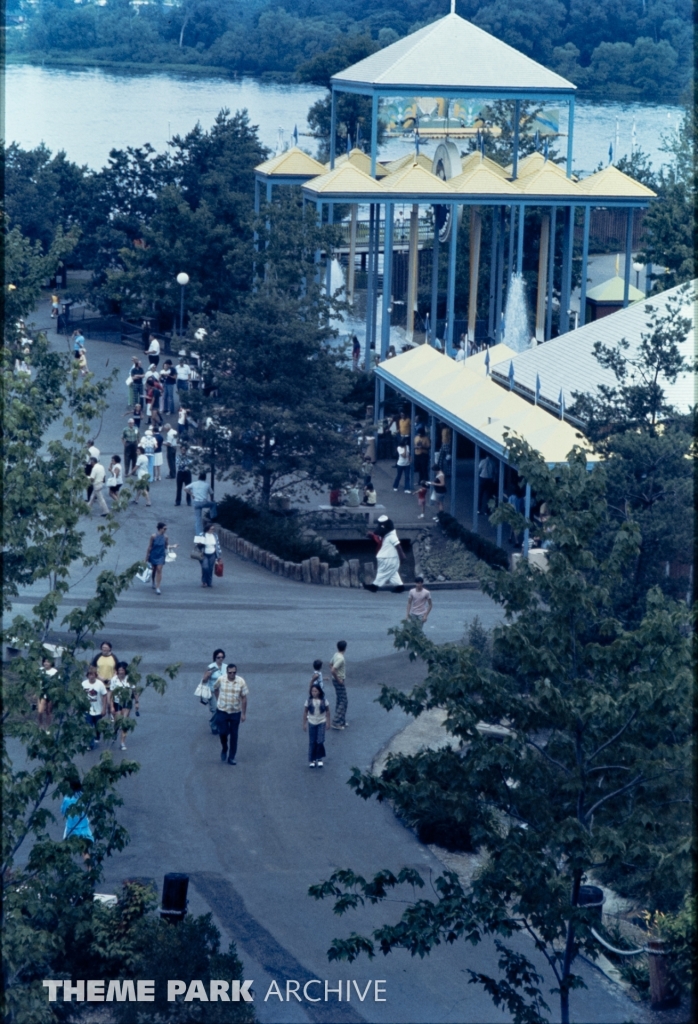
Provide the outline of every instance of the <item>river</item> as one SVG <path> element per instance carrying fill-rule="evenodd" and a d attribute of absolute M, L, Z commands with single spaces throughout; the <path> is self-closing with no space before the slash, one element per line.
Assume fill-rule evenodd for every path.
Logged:
<path fill-rule="evenodd" d="M 198 121 L 208 129 L 221 108 L 247 109 L 252 123 L 258 125 L 260 140 L 273 151 L 289 142 L 297 125 L 300 145 L 314 152 L 316 141 L 308 136 L 307 109 L 326 92 L 314 86 L 266 82 L 250 78 L 201 77 L 158 73 L 134 74 L 91 69 L 79 71 L 28 65 L 9 65 L 5 70 L 6 101 L 5 105 L 6 139 L 29 149 L 43 142 L 53 151 L 64 149 L 71 160 L 98 169 L 106 163 L 110 149 L 149 143 L 162 151 L 171 135 L 187 133 Z M 575 168 L 586 173 L 608 162 L 610 143 L 616 157 L 631 151 L 634 124 L 636 146 L 648 153 L 657 168 L 667 159 L 660 149 L 663 136 L 675 131 L 682 115 L 681 107 L 632 103 L 596 103 L 578 100 L 575 118 Z M 392 140 L 381 152 L 386 156 L 395 157 L 410 148 L 407 142 Z"/>

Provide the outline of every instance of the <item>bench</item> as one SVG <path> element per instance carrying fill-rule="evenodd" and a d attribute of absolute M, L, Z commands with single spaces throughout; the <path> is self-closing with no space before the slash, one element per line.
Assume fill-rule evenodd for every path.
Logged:
<path fill-rule="evenodd" d="M 384 505 L 380 504 L 370 506 L 364 505 L 352 506 L 340 505 L 342 506 L 322 505 L 318 506 L 320 512 L 338 512 L 352 514 L 354 515 L 359 514 L 366 517 L 367 525 L 373 525 L 376 515 L 384 514 L 386 510 Z"/>

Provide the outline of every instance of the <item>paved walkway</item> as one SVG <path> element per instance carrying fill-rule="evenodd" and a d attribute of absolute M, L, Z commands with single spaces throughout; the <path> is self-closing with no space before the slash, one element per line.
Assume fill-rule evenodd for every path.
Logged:
<path fill-rule="evenodd" d="M 442 947 L 423 961 L 401 952 L 351 965 L 330 965 L 325 957 L 332 938 L 375 927 L 382 918 L 376 908 L 336 919 L 329 904 L 309 900 L 306 889 L 341 866 L 367 873 L 409 865 L 433 877 L 442 867 L 385 806 L 359 800 L 346 784 L 352 766 L 368 769 L 375 755 L 408 721 L 398 710 L 387 715 L 375 702 L 382 683 L 407 687 L 421 678 L 420 667 L 394 651 L 387 631 L 405 615 L 406 595 L 313 587 L 286 580 L 226 553 L 225 575 L 210 591 L 199 588 L 199 564 L 189 559 L 194 514 L 187 507 L 174 508 L 174 482 L 166 480 L 153 486 L 153 508 L 131 506 L 123 516 L 117 545 L 107 554 L 106 567 L 122 568 L 144 556 L 149 534 L 160 516 L 167 521 L 171 540 L 180 544 L 178 561 L 165 567 L 162 597 L 136 581 L 111 615 L 103 632 L 121 659 L 143 653 L 142 671 L 160 671 L 168 663 L 181 662 L 180 673 L 163 698 L 148 691 L 126 756 L 112 746 L 112 756 L 138 759 L 142 770 L 120 788 L 125 803 L 119 816 L 131 834 L 131 845 L 107 863 L 104 891 L 114 891 L 126 877 L 149 877 L 160 885 L 166 871 L 190 873 L 190 911 L 212 912 L 226 939 L 236 940 L 247 977 L 255 979 L 256 1011 L 263 1024 L 357 1022 L 388 1024 L 488 1024 L 509 1019 L 468 979 L 467 968 L 496 973 L 493 945 Z M 326 768 L 309 772 L 301 716 L 313 659 L 328 661 L 339 638 L 348 640 L 349 730 L 328 736 Z M 220 763 L 218 739 L 210 735 L 207 711 L 192 694 L 216 646 L 222 646 L 250 685 L 249 720 L 241 726 L 237 767 Z M 356 979 L 362 990 L 369 979 L 386 979 L 387 1002 L 310 1004 L 262 1002 L 272 977 L 282 985 L 287 979 Z M 438 593 L 428 632 L 436 642 L 455 641 L 475 614 L 489 627 L 499 620 L 498 607 L 476 590 Z M 588 1024 L 647 1020 L 643 1012 L 591 967 L 582 967 L 589 989 L 574 995 L 574 1020 Z M 99 374 L 118 366 L 118 381 L 96 443 L 104 453 L 119 452 L 130 349 L 88 341 L 89 365 Z M 83 602 L 93 590 L 95 572 L 77 572 L 65 609 Z M 96 536 L 96 522 L 85 521 L 89 546 Z M 33 599 L 28 593 L 15 607 L 22 612 Z M 85 757 L 86 767 L 100 755 L 96 752 Z M 385 912 L 395 917 L 401 906 Z M 532 955 L 529 942 L 519 942 Z"/>

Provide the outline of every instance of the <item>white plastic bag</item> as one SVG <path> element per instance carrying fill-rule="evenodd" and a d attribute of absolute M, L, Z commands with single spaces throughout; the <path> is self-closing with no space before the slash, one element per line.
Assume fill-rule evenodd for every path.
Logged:
<path fill-rule="evenodd" d="M 166 552 L 165 559 L 166 563 L 170 563 L 176 561 L 177 555 L 175 551 L 168 548 Z"/>
<path fill-rule="evenodd" d="M 211 698 L 211 689 L 207 682 L 201 680 L 193 694 L 199 697 L 201 702 L 205 704 L 208 704 Z"/>
<path fill-rule="evenodd" d="M 141 572 L 136 574 L 136 576 L 139 580 L 145 584 L 150 583 L 152 579 L 152 570 L 149 565 Z"/>

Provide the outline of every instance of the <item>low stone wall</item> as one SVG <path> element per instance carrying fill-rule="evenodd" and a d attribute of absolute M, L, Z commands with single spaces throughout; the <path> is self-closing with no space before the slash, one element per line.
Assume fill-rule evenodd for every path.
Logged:
<path fill-rule="evenodd" d="M 222 547 L 235 553 L 241 557 L 255 562 L 273 573 L 300 582 L 320 585 L 355 588 L 363 587 L 359 559 L 353 559 L 336 568 L 330 568 L 328 562 L 323 562 L 317 557 L 312 557 L 299 563 L 286 561 L 239 536 L 235 532 L 218 527 L 217 531 Z M 367 563 L 371 570 L 371 580 L 374 570 L 371 564 Z"/>

